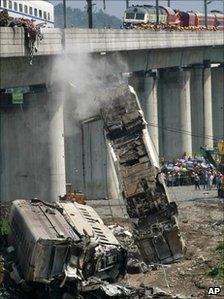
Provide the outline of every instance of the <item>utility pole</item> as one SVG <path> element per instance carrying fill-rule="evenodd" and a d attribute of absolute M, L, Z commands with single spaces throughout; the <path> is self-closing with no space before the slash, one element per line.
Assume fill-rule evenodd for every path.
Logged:
<path fill-rule="evenodd" d="M 204 7 L 205 21 L 205 26 L 207 29 L 208 25 L 208 14 L 207 7 L 208 3 L 207 0 L 204 0 Z"/>
<path fill-rule="evenodd" d="M 129 0 L 126 0 L 126 10 L 129 6 Z"/>
<path fill-rule="evenodd" d="M 87 2 L 87 6 L 88 20 L 88 28 L 92 29 L 93 27 L 92 12 L 92 0 L 86 0 Z"/>
<path fill-rule="evenodd" d="M 159 0 L 156 0 L 156 25 L 159 25 Z"/>
<path fill-rule="evenodd" d="M 170 4 L 171 0 L 167 0 L 167 4 L 169 8 L 170 6 L 171 2 Z"/>
<path fill-rule="evenodd" d="M 66 6 L 66 0 L 63 0 L 63 14 L 64 28 L 67 28 L 67 21 Z"/>

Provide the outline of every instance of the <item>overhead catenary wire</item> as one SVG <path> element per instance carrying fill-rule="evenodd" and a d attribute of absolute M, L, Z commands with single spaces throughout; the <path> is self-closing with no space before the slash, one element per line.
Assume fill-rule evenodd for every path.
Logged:
<path fill-rule="evenodd" d="M 184 130 L 180 129 L 173 128 L 169 127 L 165 127 L 154 123 L 147 122 L 148 126 L 155 127 L 157 127 L 163 130 L 164 130 L 176 133 L 182 134 L 189 135 L 193 137 L 202 138 L 204 138 L 216 141 L 220 140 L 220 137 L 216 137 L 202 134 L 196 134 L 189 131 Z"/>

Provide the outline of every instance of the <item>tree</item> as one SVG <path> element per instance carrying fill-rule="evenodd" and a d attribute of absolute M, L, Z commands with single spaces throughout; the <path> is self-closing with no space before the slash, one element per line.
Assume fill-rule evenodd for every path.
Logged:
<path fill-rule="evenodd" d="M 103 28 L 107 27 L 114 28 L 120 28 L 122 22 L 119 18 L 107 14 L 101 9 L 98 11 L 93 13 L 93 27 L 96 28 Z M 67 27 L 73 27 L 86 28 L 88 27 L 88 23 L 87 12 L 76 8 L 72 9 L 71 7 L 67 7 Z M 58 28 L 63 28 L 63 5 L 61 4 L 57 4 L 54 9 L 55 17 L 55 27 Z"/>

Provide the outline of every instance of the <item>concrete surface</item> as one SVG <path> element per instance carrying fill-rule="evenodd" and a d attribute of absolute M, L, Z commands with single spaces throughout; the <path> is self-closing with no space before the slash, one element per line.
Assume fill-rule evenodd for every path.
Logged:
<path fill-rule="evenodd" d="M 160 151 L 165 158 L 171 159 L 182 156 L 185 151 L 188 155 L 192 155 L 191 116 L 190 93 L 190 72 L 186 70 L 169 69 L 171 70 L 165 70 L 160 72 L 159 89 L 159 105 L 160 109 L 159 114 L 160 114 L 159 119 L 160 143 L 162 147 Z"/>
<path fill-rule="evenodd" d="M 212 68 L 212 95 L 213 123 L 213 129 L 214 139 L 216 140 L 223 139 L 224 137 L 224 66 L 223 66 L 216 68 Z"/>
<path fill-rule="evenodd" d="M 41 30 L 44 37 L 42 41 L 37 43 L 38 51 L 35 55 L 52 55 L 61 54 L 63 51 L 63 47 L 62 43 L 64 42 L 66 52 L 69 53 L 86 52 L 123 51 L 149 49 L 160 49 L 211 46 L 210 47 L 223 45 L 223 32 L 219 31 L 215 32 L 210 31 L 206 32 L 174 31 L 172 32 L 166 31 L 134 30 L 108 29 L 87 29 L 69 28 L 64 30 L 55 28 L 46 28 Z M 0 57 L 24 56 L 26 52 L 22 28 L 0 28 L 1 41 L 0 42 Z"/>
<path fill-rule="evenodd" d="M 200 148 L 204 143 L 203 137 L 204 131 L 204 125 L 203 106 L 204 108 L 203 101 L 203 65 L 197 65 L 199 66 L 194 66 L 191 70 L 191 80 L 190 84 L 191 92 L 191 112 L 192 118 L 191 116 L 192 130 L 192 147 L 193 153 L 198 153 L 200 152 Z"/>
<path fill-rule="evenodd" d="M 50 201 L 55 201 L 61 195 L 65 195 L 65 174 L 64 151 L 63 122 L 61 104 L 57 103 L 55 95 L 52 94 L 53 105 L 47 93 L 39 93 L 37 94 L 26 94 L 25 98 L 27 105 L 1 109 L 0 114 L 0 147 L 1 151 L 0 162 L 0 201 L 4 202 L 22 198 L 32 198 L 36 197 Z"/>
<path fill-rule="evenodd" d="M 204 107 L 203 111 L 204 115 L 204 145 L 210 147 L 208 148 L 212 148 L 214 143 L 213 140 L 213 115 L 212 108 L 213 110 L 212 101 L 212 90 L 211 73 L 211 69 L 209 66 L 204 68 L 203 73 L 203 82 L 204 102 Z"/>

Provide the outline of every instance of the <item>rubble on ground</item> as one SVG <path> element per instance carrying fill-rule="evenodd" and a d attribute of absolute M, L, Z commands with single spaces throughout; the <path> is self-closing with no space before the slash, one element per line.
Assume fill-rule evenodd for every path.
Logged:
<path fill-rule="evenodd" d="M 208 27 L 194 26 L 186 26 L 172 25 L 165 23 L 160 23 L 159 25 L 153 24 L 148 23 L 150 24 L 140 23 L 142 24 L 130 24 L 130 25 L 125 27 L 125 29 L 147 30 L 156 31 L 171 31 L 169 32 L 176 31 L 216 31 L 218 30 L 217 27 L 213 26 Z"/>
<path fill-rule="evenodd" d="M 146 264 L 143 260 L 137 246 L 134 242 L 133 235 L 129 229 L 121 225 L 115 224 L 111 225 L 107 227 L 112 231 L 114 235 L 118 240 L 121 245 L 127 250 L 127 273 L 129 274 L 144 273 L 148 273 L 162 267 L 162 265 L 157 263 L 158 264 L 154 263 Z"/>
<path fill-rule="evenodd" d="M 123 283 L 109 282 L 113 276 L 115 281 L 119 275 L 119 270 L 121 275 L 125 274 L 125 270 L 122 270 L 125 256 L 120 260 L 116 260 L 114 264 L 105 264 L 106 261 L 112 262 L 111 255 L 114 251 L 116 257 L 122 252 L 120 243 L 115 238 L 107 227 L 104 227 L 102 221 L 92 208 L 85 205 L 80 205 L 76 203 L 64 201 L 55 205 L 34 199 L 33 201 L 18 200 L 13 203 L 10 218 L 11 232 L 9 237 L 10 243 L 8 247 L 3 249 L 6 259 L 0 258 L 0 272 L 5 272 L 0 285 L 0 291 L 1 299 L 28 299 L 32 293 L 32 298 L 43 298 L 83 299 L 96 298 L 100 299 L 113 298 L 127 299 L 166 298 L 180 298 L 172 296 L 168 293 L 159 289 L 142 285 L 138 287 L 134 287 Z M 41 235 L 41 239 L 37 239 L 36 248 L 41 245 L 36 262 L 35 269 L 35 283 L 42 282 L 36 286 L 27 282 L 33 277 L 29 273 L 29 264 L 25 265 L 29 258 L 29 254 L 23 255 L 26 250 L 26 246 L 19 247 L 12 239 L 24 234 L 24 240 L 29 240 L 28 230 L 32 231 L 33 236 L 37 235 L 39 230 L 42 231 Z M 52 277 L 49 271 L 47 271 L 48 275 L 44 278 L 45 270 L 48 269 L 47 261 L 50 244 L 54 244 L 55 252 L 59 249 L 57 256 L 57 266 L 54 259 L 52 261 L 54 270 L 59 269 L 63 248 L 68 243 L 71 248 L 71 253 L 81 255 L 74 258 L 66 257 L 69 263 L 63 267 L 65 271 L 64 280 L 61 271 L 57 279 Z M 117 225 L 112 227 L 118 235 L 132 238 L 132 233 L 123 227 Z M 138 263 L 143 271 L 148 271 L 145 264 L 131 258 L 128 263 Z M 72 240 L 74 232 L 74 238 L 81 238 L 80 240 L 74 239 L 77 246 L 74 252 Z M 70 239 L 64 239 L 66 234 L 70 234 Z M 51 235 L 46 235 L 47 230 L 52 236 L 52 240 L 48 239 Z M 76 268 L 78 259 L 81 268 Z M 28 223 L 35 221 L 35 225 L 31 226 Z M 44 268 L 40 265 L 42 260 L 44 260 Z M 57 226 L 60 221 L 60 233 Z M 47 278 L 51 280 L 50 284 L 47 283 Z M 45 280 L 45 288 L 41 286 Z M 20 227 L 24 227 L 24 230 L 19 231 Z M 49 228 L 44 232 L 44 226 Z M 26 219 L 23 226 L 23 219 Z M 91 254 L 95 252 L 95 257 Z M 30 263 L 35 263 L 31 259 Z M 43 277 L 43 281 L 38 278 Z"/>
<path fill-rule="evenodd" d="M 119 242 L 127 251 L 127 273 L 133 274 L 134 273 L 144 273 L 152 271 L 152 267 L 148 265 L 143 261 L 137 246 L 135 245 L 132 233 L 126 228 L 122 226 L 115 224 L 113 225 L 108 226 L 112 231 L 114 235 L 119 241 Z"/>
<path fill-rule="evenodd" d="M 137 246 L 134 242 L 133 235 L 131 231 L 126 228 L 120 225 L 115 224 L 113 225 L 109 225 L 108 228 L 113 232 L 114 236 L 118 239 L 120 244 L 128 251 L 128 256 L 134 258 L 141 258 L 140 253 Z"/>

